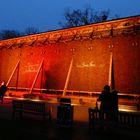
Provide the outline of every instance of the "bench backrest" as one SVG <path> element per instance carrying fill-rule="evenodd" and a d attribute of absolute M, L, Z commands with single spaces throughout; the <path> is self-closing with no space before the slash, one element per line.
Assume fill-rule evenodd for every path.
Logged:
<path fill-rule="evenodd" d="M 36 112 L 41 112 L 39 113 L 44 112 L 45 112 L 45 102 L 41 102 L 28 100 L 13 100 L 12 102 L 13 110 L 16 110 L 14 111 L 19 110 L 28 110 Z"/>
<path fill-rule="evenodd" d="M 23 106 L 23 100 L 12 100 L 12 104 L 13 110 L 21 110 Z"/>
<path fill-rule="evenodd" d="M 113 121 L 116 121 L 118 124 L 123 125 L 135 127 L 140 127 L 140 112 L 132 112 L 118 111 L 117 114 L 117 119 Z M 90 107 L 88 111 L 89 113 L 89 122 L 91 126 L 91 122 L 92 123 L 96 121 L 100 121 L 102 118 L 102 121 L 106 121 L 106 116 L 108 115 L 104 112 L 100 112 L 102 111 L 95 109 L 91 108 Z M 102 113 L 102 117 L 100 117 L 100 114 Z"/>
<path fill-rule="evenodd" d="M 23 110 L 26 110 L 24 111 L 28 110 L 41 113 L 45 112 L 45 102 L 29 101 L 28 100 L 24 101 L 23 102 Z"/>

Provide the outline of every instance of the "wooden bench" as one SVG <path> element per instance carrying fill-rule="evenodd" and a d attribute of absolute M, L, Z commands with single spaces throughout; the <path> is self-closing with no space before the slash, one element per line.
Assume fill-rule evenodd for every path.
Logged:
<path fill-rule="evenodd" d="M 12 115 L 14 119 L 18 113 L 19 117 L 23 117 L 24 114 L 31 114 L 38 115 L 42 116 L 43 120 L 45 120 L 47 116 L 48 117 L 50 121 L 51 119 L 51 115 L 50 110 L 47 109 L 46 104 L 45 102 L 41 101 L 26 100 L 22 100 L 18 99 L 20 100 L 12 100 L 12 105 L 13 113 Z"/>
<path fill-rule="evenodd" d="M 97 109 L 90 108 L 88 109 L 89 115 L 89 130 L 98 128 L 106 126 L 111 128 L 115 127 L 114 128 L 118 127 L 117 128 L 121 127 L 134 128 L 140 128 L 140 112 L 132 112 L 118 111 L 116 114 L 116 119 L 111 120 L 107 119 L 107 114 L 104 112 L 101 112 L 101 111 Z M 102 117 L 100 116 L 101 114 L 102 113 Z"/>

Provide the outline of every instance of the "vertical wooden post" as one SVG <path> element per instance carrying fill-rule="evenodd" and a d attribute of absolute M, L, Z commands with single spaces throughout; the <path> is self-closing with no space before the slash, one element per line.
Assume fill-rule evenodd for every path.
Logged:
<path fill-rule="evenodd" d="M 109 71 L 108 84 L 110 86 L 111 86 L 112 78 L 112 63 L 113 57 L 113 53 L 111 51 L 110 56 L 110 58 Z"/>
<path fill-rule="evenodd" d="M 19 73 L 19 66 L 18 64 L 17 70 L 17 74 L 16 87 L 16 92 L 17 90 L 18 85 Z"/>
<path fill-rule="evenodd" d="M 72 57 L 70 64 L 67 76 L 64 88 L 63 92 L 63 96 L 66 95 L 66 92 L 69 81 L 72 68 L 73 64 L 73 59 Z"/>
<path fill-rule="evenodd" d="M 12 78 L 18 66 L 19 66 L 20 60 L 19 60 L 16 65 L 12 72 L 8 81 L 6 85 L 7 87 L 11 81 Z"/>
<path fill-rule="evenodd" d="M 37 80 L 39 74 L 44 61 L 44 57 L 41 62 L 36 75 L 34 80 L 30 89 L 29 94 L 31 94 L 35 84 Z"/>
<path fill-rule="evenodd" d="M 112 68 L 111 81 L 111 88 L 114 89 L 115 89 L 115 82 L 114 69 L 114 63 L 112 58 Z"/>
<path fill-rule="evenodd" d="M 42 84 L 43 78 L 43 74 L 44 70 L 43 72 L 44 67 L 44 63 L 42 63 L 42 70 L 41 75 L 40 88 L 40 94 L 42 91 L 41 92 L 42 89 Z"/>

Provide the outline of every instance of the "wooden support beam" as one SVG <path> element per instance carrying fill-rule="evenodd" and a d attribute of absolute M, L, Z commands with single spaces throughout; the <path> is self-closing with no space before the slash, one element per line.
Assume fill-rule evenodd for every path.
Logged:
<path fill-rule="evenodd" d="M 113 58 L 113 53 L 111 51 L 110 55 L 110 59 L 109 68 L 109 74 L 108 81 L 108 85 L 111 86 L 112 82 L 112 70 Z"/>
<path fill-rule="evenodd" d="M 12 78 L 15 72 L 19 65 L 20 61 L 21 60 L 19 60 L 16 65 L 12 72 L 6 85 L 7 87 L 11 81 Z"/>
<path fill-rule="evenodd" d="M 44 57 L 41 62 L 36 75 L 34 80 L 30 89 L 29 94 L 31 94 L 33 89 L 36 82 L 41 69 L 43 65 L 44 59 Z"/>
<path fill-rule="evenodd" d="M 63 96 L 66 95 L 66 91 L 68 86 L 69 81 L 72 68 L 73 64 L 73 59 L 72 57 L 70 64 L 67 76 L 64 88 L 63 92 Z"/>

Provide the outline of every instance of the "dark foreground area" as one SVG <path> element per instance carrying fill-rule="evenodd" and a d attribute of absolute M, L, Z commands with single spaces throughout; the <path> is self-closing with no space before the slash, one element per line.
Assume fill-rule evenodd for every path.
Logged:
<path fill-rule="evenodd" d="M 103 130 L 98 129 L 89 131 L 88 122 L 89 121 L 81 122 L 83 121 L 74 120 L 72 127 L 62 126 L 58 125 L 56 121 L 57 120 L 53 118 L 51 121 L 47 120 L 43 121 L 42 120 L 39 116 L 30 115 L 25 116 L 22 118 L 16 117 L 14 120 L 12 117 L 12 108 L 11 99 L 5 99 L 4 105 L 0 103 L 0 140 L 29 140 L 27 139 L 34 140 L 102 140 L 106 139 L 115 140 L 139 140 L 140 138 L 140 128 L 136 129 L 126 128 L 109 128 L 103 131 Z M 81 118 L 83 114 L 84 115 L 82 111 L 82 107 L 79 113 Z"/>
<path fill-rule="evenodd" d="M 51 140 L 101 140 L 105 139 L 118 140 L 122 139 L 123 140 L 139 140 L 139 130 L 131 130 L 129 127 L 128 131 L 125 127 L 125 129 L 121 128 L 117 129 L 99 130 L 97 130 L 89 132 L 88 125 L 87 123 L 75 122 L 74 123 L 72 127 L 68 127 L 64 126 L 63 127 L 58 126 L 55 120 L 43 122 L 40 120 L 34 120 L 30 118 L 24 118 L 22 119 L 11 120 L 1 119 L 0 122 L 0 139 L 7 140 L 11 139 L 16 140 L 38 139 Z"/>

